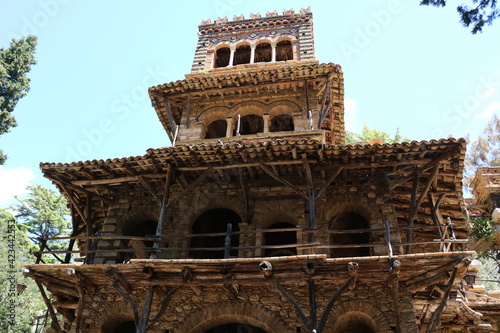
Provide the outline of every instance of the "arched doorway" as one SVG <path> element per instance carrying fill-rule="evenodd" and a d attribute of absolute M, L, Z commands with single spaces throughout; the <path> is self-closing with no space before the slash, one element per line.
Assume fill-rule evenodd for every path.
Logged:
<path fill-rule="evenodd" d="M 340 333 L 374 333 L 379 332 L 375 321 L 366 314 L 362 312 L 356 311 L 351 311 L 346 313 L 341 316 L 336 320 L 333 328 L 333 332 Z"/>
<path fill-rule="evenodd" d="M 368 229 L 370 228 L 369 222 L 362 216 L 356 213 L 351 212 L 347 212 L 335 216 L 330 222 L 330 230 L 345 230 Z M 365 231 L 361 231 L 353 233 L 331 234 L 330 241 L 331 245 L 355 245 L 370 244 L 370 233 Z M 348 257 L 370 256 L 370 247 L 353 247 L 349 248 L 333 248 L 331 251 L 331 256 L 335 258 Z"/>
<path fill-rule="evenodd" d="M 241 217 L 232 210 L 223 208 L 217 208 L 208 211 L 200 215 L 195 221 L 192 226 L 192 234 L 224 233 L 227 231 L 227 224 L 232 224 L 232 232 L 239 231 L 239 224 L 241 221 Z M 191 238 L 190 253 L 190 257 L 202 259 L 219 259 L 224 258 L 224 249 L 212 250 L 195 249 L 198 248 L 223 248 L 225 241 L 225 235 L 219 236 L 203 236 L 197 237 L 195 236 Z M 231 236 L 231 244 L 233 248 L 239 246 L 239 235 L 237 234 Z M 230 256 L 237 256 L 238 253 L 237 249 L 230 251 Z"/>
<path fill-rule="evenodd" d="M 253 326 L 249 324 L 241 323 L 228 323 L 230 324 L 225 324 L 206 330 L 205 333 L 268 333 L 265 331 L 257 327 Z"/>
<path fill-rule="evenodd" d="M 151 248 L 154 242 L 147 240 L 147 241 L 131 239 L 127 241 L 127 248 L 131 249 L 138 250 L 129 252 L 123 254 L 123 261 L 125 262 L 131 259 L 148 259 L 151 253 L 146 251 L 146 248 Z M 143 237 L 156 235 L 157 221 L 151 220 L 146 220 L 136 223 L 131 223 L 132 227 L 127 230 L 125 229 L 123 234 L 124 236 Z"/>
<path fill-rule="evenodd" d="M 264 235 L 264 245 L 283 245 L 296 244 L 297 240 L 296 231 L 277 231 L 275 232 L 266 232 Z M 288 248 L 279 248 L 265 249 L 265 256 L 283 256 L 296 255 L 297 252 L 296 248 Z M 285 222 L 280 222 L 272 225 L 267 229 L 277 229 L 296 228 L 293 224 Z"/>

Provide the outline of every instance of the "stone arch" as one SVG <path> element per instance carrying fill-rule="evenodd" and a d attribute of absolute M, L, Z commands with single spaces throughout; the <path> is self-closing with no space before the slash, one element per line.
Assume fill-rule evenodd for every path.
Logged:
<path fill-rule="evenodd" d="M 112 304 L 106 311 L 100 311 L 101 321 L 101 325 L 100 329 L 101 333 L 118 333 L 120 329 L 124 332 L 130 332 L 123 330 L 125 322 L 129 324 L 125 326 L 130 327 L 130 322 L 134 323 L 134 316 L 131 310 L 129 305 L 121 302 L 117 302 Z M 135 329 L 131 332 L 135 332 Z"/>
<path fill-rule="evenodd" d="M 256 43 L 255 50 L 255 58 L 254 62 L 256 63 L 267 62 L 271 62 L 272 58 L 272 44 L 271 40 L 265 39 L 261 39 Z"/>
<path fill-rule="evenodd" d="M 300 110 L 299 106 L 294 103 L 287 101 L 279 101 L 273 103 L 269 106 L 270 126 L 270 132 L 289 131 L 294 131 L 294 115 L 299 114 Z"/>
<path fill-rule="evenodd" d="M 204 138 L 208 139 L 226 137 L 227 127 L 226 113 L 222 110 L 213 110 L 205 115 L 204 120 L 204 129 L 205 133 Z"/>
<path fill-rule="evenodd" d="M 280 315 L 266 309 L 258 305 L 245 302 L 226 302 L 215 304 L 199 309 L 186 317 L 178 327 L 178 332 L 195 333 L 203 333 L 207 330 L 222 324 L 234 323 L 235 322 L 252 325 L 261 329 L 269 333 L 281 333 L 290 331 L 290 328 L 280 319 Z"/>
<path fill-rule="evenodd" d="M 286 212 L 278 212 L 270 213 L 266 218 L 263 225 L 263 229 L 276 229 L 293 228 L 297 227 L 298 223 L 297 219 Z M 280 232 L 263 232 L 262 239 L 262 245 L 275 245 L 296 244 L 297 242 L 298 236 L 296 231 L 284 231 Z M 264 249 L 262 253 L 265 256 L 280 256 L 297 255 L 297 248 L 290 248 L 286 248 L 268 249 Z"/>
<path fill-rule="evenodd" d="M 224 233 L 227 229 L 228 225 L 232 226 L 232 232 L 239 231 L 239 226 L 242 220 L 240 215 L 230 209 L 224 208 L 215 208 L 206 211 L 197 217 L 192 226 L 191 234 Z M 190 257 L 194 258 L 213 259 L 220 259 L 224 258 L 224 250 L 214 250 L 212 251 L 206 248 L 219 248 L 224 247 L 225 241 L 225 235 L 220 236 L 208 236 L 200 237 L 192 236 L 190 243 Z M 239 234 L 233 234 L 231 238 L 231 246 L 239 246 Z M 238 256 L 238 250 L 231 250 L 230 256 Z M 202 250 L 195 250 L 198 248 L 205 248 Z"/>
<path fill-rule="evenodd" d="M 293 49 L 293 44 L 290 38 L 281 38 L 276 44 L 276 61 L 287 61 L 294 60 Z"/>
<path fill-rule="evenodd" d="M 301 107 L 296 103 L 288 100 L 280 100 L 272 103 L 267 106 L 267 109 L 269 114 L 271 118 L 277 115 L 282 114 L 288 114 L 292 115 L 296 117 L 300 116 L 301 111 Z"/>
<path fill-rule="evenodd" d="M 182 199 L 176 207 L 176 210 L 170 215 L 176 218 L 171 225 L 178 226 L 178 228 L 172 230 L 173 233 L 186 234 L 191 234 L 192 227 L 198 217 L 209 210 L 221 208 L 232 210 L 241 217 L 244 223 L 245 215 L 244 216 L 245 207 L 244 203 L 240 198 L 215 191 L 217 190 L 210 190 L 206 192 L 195 191 L 194 195 Z M 184 239 L 178 239 L 175 243 L 175 247 L 184 248 L 190 248 L 190 241 L 189 237 L 185 237 Z M 188 256 L 188 252 L 186 254 L 180 256 Z"/>
<path fill-rule="evenodd" d="M 229 64 L 231 51 L 230 49 L 230 45 L 223 43 L 225 44 L 220 44 L 215 47 L 213 52 L 214 56 L 214 62 L 213 60 L 214 68 L 216 68 L 227 67 Z"/>
<path fill-rule="evenodd" d="M 350 321 L 356 321 L 361 325 L 358 327 L 366 327 L 369 329 L 365 333 L 379 333 L 391 331 L 391 329 L 389 321 L 385 314 L 377 307 L 369 302 L 356 300 L 342 301 L 336 305 L 330 310 L 324 331 L 326 333 L 341 332 L 339 333 L 354 332 L 356 331 L 342 330 L 338 331 L 339 327 L 341 329 L 346 327 L 345 325 Z"/>
<path fill-rule="evenodd" d="M 159 212 L 159 208 L 157 206 L 147 205 L 142 206 L 137 206 L 126 212 L 117 216 L 112 221 L 116 222 L 113 235 L 134 236 L 143 237 L 147 235 L 152 235 L 156 234 L 156 229 Z M 122 249 L 128 248 L 129 249 L 141 250 L 142 251 L 120 252 L 116 260 L 120 262 L 128 261 L 133 258 L 144 259 L 149 258 L 150 253 L 143 250 L 153 245 L 153 241 L 131 240 L 124 239 L 118 247 Z M 104 223 L 108 225 L 112 223 Z"/>
<path fill-rule="evenodd" d="M 345 194 L 341 196 L 335 196 L 331 205 L 333 207 L 326 215 L 328 224 L 327 228 L 334 230 L 369 229 L 380 228 L 384 226 L 381 213 L 375 202 L 365 196 L 354 194 Z M 365 232 L 357 234 L 329 234 L 328 243 L 332 245 L 355 244 L 370 244 L 375 236 L 373 232 Z M 365 247 L 363 248 L 331 249 L 330 253 L 334 257 L 347 257 L 368 256 L 375 252 L 372 247 Z"/>
<path fill-rule="evenodd" d="M 266 110 L 266 107 L 264 103 L 257 102 L 247 102 L 239 104 L 233 108 L 233 122 L 234 134 L 236 134 L 238 118 L 238 114 L 240 117 L 240 129 L 239 133 L 243 135 L 261 133 L 264 131 L 264 125 L 263 116 Z"/>
<path fill-rule="evenodd" d="M 236 48 L 234 54 L 233 65 L 250 64 L 251 58 L 251 48 L 250 43 L 243 41 L 236 45 Z"/>

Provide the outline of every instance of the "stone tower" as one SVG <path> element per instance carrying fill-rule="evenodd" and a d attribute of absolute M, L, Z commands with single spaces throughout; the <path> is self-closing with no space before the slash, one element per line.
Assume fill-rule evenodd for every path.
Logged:
<path fill-rule="evenodd" d="M 417 142 L 344 144 L 343 74 L 339 65 L 317 63 L 314 53 L 312 14 L 309 9 L 282 13 L 252 14 L 249 20 L 241 17 L 202 22 L 191 72 L 184 79 L 149 88 L 152 104 L 173 145 L 149 150 L 143 156 L 66 163 L 41 163 L 41 169 L 69 200 L 73 218 L 73 231 L 65 256 L 51 250 L 49 240 L 43 240 L 36 264 L 27 266 L 26 275 L 36 280 L 52 316 L 52 329 L 58 332 L 121 332 L 202 333 L 243 332 L 268 333 L 303 332 L 435 332 L 497 330 L 496 323 L 489 318 L 485 321 L 466 300 L 463 278 L 474 274 L 467 269 L 475 252 L 467 250 L 468 223 L 464 221 L 461 185 L 465 147 L 464 139 L 446 139 Z M 45 264 L 43 259 L 57 254 L 61 264 Z"/>

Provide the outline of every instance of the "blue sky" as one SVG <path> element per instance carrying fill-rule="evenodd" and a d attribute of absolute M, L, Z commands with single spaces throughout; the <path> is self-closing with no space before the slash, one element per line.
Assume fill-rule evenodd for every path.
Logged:
<path fill-rule="evenodd" d="M 477 136 L 494 113 L 500 114 L 500 22 L 485 28 L 483 34 L 473 35 L 459 23 L 455 7 L 451 4 L 443 9 L 418 6 L 419 0 L 246 1 L 241 0 L 191 1 L 104 1 L 48 0 L 28 1 L 0 0 L 0 47 L 7 47 L 12 38 L 33 34 L 39 38 L 36 56 L 38 63 L 31 71 L 31 91 L 18 105 L 14 113 L 19 125 L 0 138 L 0 146 L 9 157 L 6 165 L 0 168 L 0 207 L 7 205 L 12 195 L 22 195 L 27 185 L 37 183 L 50 187 L 50 183 L 42 177 L 38 167 L 40 162 L 62 162 L 142 155 L 149 148 L 171 145 L 146 95 L 149 86 L 181 79 L 189 73 L 197 39 L 197 28 L 202 19 L 239 15 L 247 17 L 252 13 L 288 9 L 311 6 L 314 17 L 316 57 L 320 62 L 341 64 L 345 78 L 346 120 L 348 130 L 359 131 L 364 124 L 393 134 L 398 126 L 403 135 L 416 140 L 448 137 Z"/>

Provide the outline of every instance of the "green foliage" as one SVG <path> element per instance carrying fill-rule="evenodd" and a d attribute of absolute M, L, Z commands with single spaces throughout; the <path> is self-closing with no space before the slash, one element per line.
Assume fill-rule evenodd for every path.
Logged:
<path fill-rule="evenodd" d="M 33 262 L 33 258 L 30 253 L 34 246 L 29 240 L 26 234 L 26 229 L 16 219 L 11 213 L 3 209 L 0 209 L 0 331 L 5 332 L 28 333 L 32 332 L 32 325 L 34 317 L 44 313 L 45 306 L 42 300 L 35 282 L 31 279 L 23 277 L 22 272 L 24 264 Z M 26 287 L 22 293 L 19 293 L 18 285 L 25 285 Z"/>
<path fill-rule="evenodd" d="M 377 138 L 381 139 L 385 143 L 391 143 L 396 142 L 409 141 L 409 139 L 401 135 L 399 128 L 396 129 L 396 133 L 392 136 L 386 132 L 373 128 L 369 128 L 366 124 L 363 126 L 363 130 L 361 134 L 358 134 L 353 132 L 347 131 L 346 136 L 346 143 L 364 142 L 368 142 L 373 139 Z"/>
<path fill-rule="evenodd" d="M 481 32 L 485 24 L 491 25 L 496 18 L 500 16 L 500 10 L 496 8 L 497 0 L 472 0 L 473 7 L 462 4 L 457 7 L 457 11 L 460 16 L 460 20 L 464 27 L 472 26 L 471 34 L 476 34 L 477 32 Z M 419 5 L 430 5 L 438 7 L 442 7 L 446 6 L 446 0 L 422 0 Z"/>
<path fill-rule="evenodd" d="M 13 208 L 17 212 L 16 217 L 27 229 L 28 234 L 33 243 L 37 243 L 37 238 L 49 238 L 69 235 L 70 231 L 69 212 L 65 198 L 52 190 L 44 188 L 37 184 L 32 186 L 28 186 L 29 193 L 27 198 L 22 200 L 16 198 L 18 202 Z M 53 240 L 46 243 L 51 250 L 63 249 L 67 242 Z"/>
<path fill-rule="evenodd" d="M 469 146 L 467 150 L 465 161 L 465 183 L 469 185 L 472 180 L 478 167 L 487 167 L 500 166 L 500 118 L 496 115 L 494 115 L 487 125 L 480 136 L 474 141 L 468 142 Z"/>
<path fill-rule="evenodd" d="M 480 216 L 474 218 L 471 220 L 472 226 L 472 234 L 478 239 L 484 240 L 489 243 L 493 243 L 494 230 L 491 217 L 486 217 Z"/>
<path fill-rule="evenodd" d="M 26 38 L 22 38 L 18 40 L 12 40 L 10 47 L 6 49 L 0 48 L 0 135 L 9 132 L 10 128 L 17 125 L 16 121 L 12 113 L 19 100 L 26 95 L 29 90 L 30 79 L 26 75 L 30 70 L 32 65 L 36 64 L 34 54 L 37 42 L 37 37 L 33 36 L 29 36 Z M 5 163 L 6 157 L 0 149 L 0 165 Z"/>
<path fill-rule="evenodd" d="M 497 250 L 491 250 L 489 251 L 484 251 L 478 254 L 478 259 L 482 264 L 481 269 L 479 272 L 479 278 L 482 280 L 487 280 L 480 283 L 485 285 L 486 290 L 500 290 L 500 252 Z"/>

